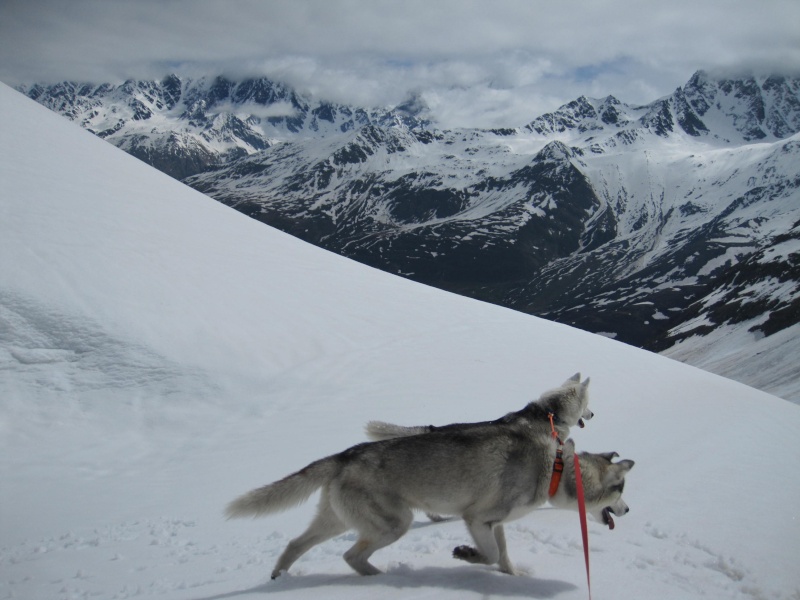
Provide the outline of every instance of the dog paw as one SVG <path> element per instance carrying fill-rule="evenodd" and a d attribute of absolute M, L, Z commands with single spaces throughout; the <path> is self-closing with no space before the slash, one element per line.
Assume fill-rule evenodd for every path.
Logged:
<path fill-rule="evenodd" d="M 427 516 L 429 520 L 436 523 L 443 522 L 450 520 L 450 517 L 436 514 L 432 513 L 426 513 L 426 517 Z"/>
<path fill-rule="evenodd" d="M 506 574 L 510 575 L 515 576 L 519 575 L 520 573 L 514 566 L 509 563 L 504 563 L 499 565 L 499 571 Z"/>
<path fill-rule="evenodd" d="M 465 545 L 454 548 L 453 553 L 454 558 L 473 563 L 480 563 L 484 562 L 484 558 L 475 547 Z"/>

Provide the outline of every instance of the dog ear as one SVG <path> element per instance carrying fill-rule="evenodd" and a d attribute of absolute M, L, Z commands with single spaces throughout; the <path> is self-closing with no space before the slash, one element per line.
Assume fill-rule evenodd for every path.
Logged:
<path fill-rule="evenodd" d="M 583 389 L 586 390 L 588 387 L 590 382 L 590 378 L 588 376 L 585 381 L 581 384 Z"/>
<path fill-rule="evenodd" d="M 620 470 L 623 474 L 628 472 L 631 468 L 632 469 L 635 463 L 633 460 L 626 459 L 618 462 L 617 463 L 613 463 L 615 467 Z"/>
<path fill-rule="evenodd" d="M 635 461 L 629 460 L 623 460 L 616 463 L 611 463 L 605 471 L 603 478 L 604 485 L 609 486 L 615 485 L 623 483 L 627 472 L 633 467 Z"/>
<path fill-rule="evenodd" d="M 600 457 L 601 456 L 607 460 L 607 461 L 612 462 L 613 458 L 619 457 L 619 454 L 616 452 L 607 452 L 605 453 L 600 453 Z"/>
<path fill-rule="evenodd" d="M 566 386 L 571 384 L 580 382 L 580 378 L 581 378 L 580 372 L 578 372 L 568 379 L 561 385 L 563 386 L 561 387 Z"/>

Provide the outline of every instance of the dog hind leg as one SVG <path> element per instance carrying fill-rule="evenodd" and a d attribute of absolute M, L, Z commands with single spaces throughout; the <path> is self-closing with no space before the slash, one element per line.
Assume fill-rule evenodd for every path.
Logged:
<path fill-rule="evenodd" d="M 374 552 L 394 542 L 407 532 L 413 521 L 413 511 L 391 491 L 379 490 L 375 486 L 365 485 L 359 473 L 351 477 L 343 478 L 330 488 L 331 506 L 342 522 L 346 523 L 349 529 L 355 529 L 358 533 L 358 538 L 355 544 L 344 553 L 343 558 L 360 575 L 374 575 L 382 572 L 368 561 Z"/>
<path fill-rule="evenodd" d="M 279 558 L 271 574 L 271 579 L 276 579 L 283 571 L 287 571 L 295 561 L 312 547 L 345 532 L 348 528 L 334 512 L 330 504 L 327 490 L 323 490 L 316 515 L 305 532 L 290 542 Z"/>
<path fill-rule="evenodd" d="M 382 522 L 376 522 L 374 514 L 368 527 L 359 532 L 359 537 L 355 544 L 344 554 L 345 561 L 357 572 L 362 575 L 372 575 L 381 574 L 380 570 L 370 563 L 369 559 L 374 552 L 389 545 L 404 535 L 408 530 L 413 520 L 413 513 L 407 509 Z"/>

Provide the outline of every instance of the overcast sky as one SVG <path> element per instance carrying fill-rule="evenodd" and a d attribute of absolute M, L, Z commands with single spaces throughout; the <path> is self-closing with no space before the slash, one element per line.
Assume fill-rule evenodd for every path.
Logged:
<path fill-rule="evenodd" d="M 800 0 L 393 0 L 0 0 L 0 80 L 10 85 L 70 79 L 95 82 L 162 76 L 169 72 L 188 74 L 266 75 L 326 99 L 369 106 L 398 104 L 414 91 L 419 92 L 444 126 L 486 126 L 519 125 L 582 94 L 599 98 L 611 93 L 627 103 L 647 103 L 671 92 L 699 69 L 800 71 Z"/>

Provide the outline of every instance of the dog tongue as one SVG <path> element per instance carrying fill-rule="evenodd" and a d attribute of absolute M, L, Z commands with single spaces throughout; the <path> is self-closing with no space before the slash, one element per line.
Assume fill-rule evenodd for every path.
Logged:
<path fill-rule="evenodd" d="M 609 508 L 604 508 L 602 512 L 604 518 L 609 529 L 612 530 L 615 528 L 615 524 Z"/>

